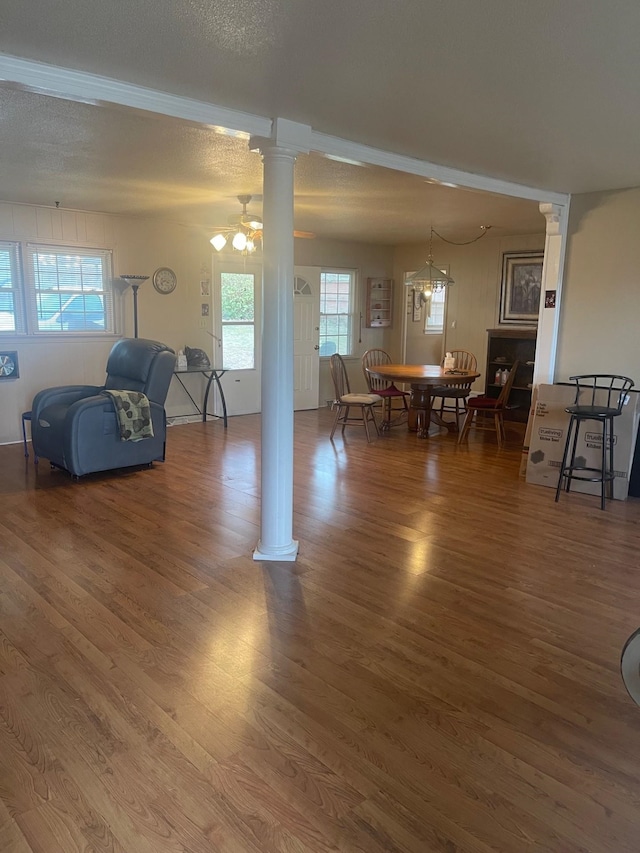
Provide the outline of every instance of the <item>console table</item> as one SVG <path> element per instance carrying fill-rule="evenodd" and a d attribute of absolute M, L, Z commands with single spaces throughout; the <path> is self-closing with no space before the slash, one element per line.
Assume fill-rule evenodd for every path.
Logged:
<path fill-rule="evenodd" d="M 220 379 L 227 371 L 224 369 L 189 367 L 182 370 L 174 370 L 174 375 L 184 390 L 194 406 L 197 412 L 202 415 L 203 423 L 207 420 L 208 411 L 207 413 L 208 402 L 212 381 L 216 384 L 218 391 L 223 412 L 223 416 L 224 428 L 227 428 L 227 414 L 226 401 Z M 204 397 L 202 409 L 198 404 L 183 381 L 181 377 L 187 374 L 201 374 L 207 378 L 207 382 Z"/>

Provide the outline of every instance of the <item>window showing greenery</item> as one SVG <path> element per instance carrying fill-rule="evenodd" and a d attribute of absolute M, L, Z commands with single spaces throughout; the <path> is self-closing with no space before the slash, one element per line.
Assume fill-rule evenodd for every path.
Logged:
<path fill-rule="evenodd" d="M 221 272 L 221 311 L 223 364 L 226 369 L 253 369 L 255 365 L 255 275 L 250 273 Z"/>
<path fill-rule="evenodd" d="M 323 270 L 320 277 L 320 317 L 319 352 L 320 356 L 328 357 L 337 352 L 342 355 L 351 355 L 353 350 L 353 338 L 355 291 L 355 271 Z"/>
<path fill-rule="evenodd" d="M 22 332 L 24 327 L 20 285 L 18 243 L 0 241 L 0 333 L 13 332 Z"/>

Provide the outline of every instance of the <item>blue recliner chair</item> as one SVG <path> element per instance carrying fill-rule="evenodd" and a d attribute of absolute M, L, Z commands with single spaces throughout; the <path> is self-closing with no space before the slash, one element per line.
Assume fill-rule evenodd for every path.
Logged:
<path fill-rule="evenodd" d="M 142 339 L 122 339 L 113 346 L 107 362 L 107 377 L 104 386 L 61 386 L 43 390 L 35 396 L 32 407 L 32 438 L 34 453 L 78 477 L 94 472 L 148 464 L 157 460 L 164 460 L 166 432 L 165 402 L 176 359 L 173 350 L 159 342 Z M 122 441 L 114 403 L 110 396 L 101 393 L 105 389 L 143 392 L 149 400 L 154 436 L 137 441 Z"/>

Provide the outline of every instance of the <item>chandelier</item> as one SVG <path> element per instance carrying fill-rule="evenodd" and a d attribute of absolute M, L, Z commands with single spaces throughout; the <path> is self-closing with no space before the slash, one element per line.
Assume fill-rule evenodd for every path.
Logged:
<path fill-rule="evenodd" d="M 251 254 L 257 250 L 261 242 L 263 225 L 261 217 L 254 214 L 248 214 L 246 209 L 252 197 L 251 195 L 238 195 L 238 200 L 243 206 L 242 213 L 230 216 L 227 225 L 218 227 L 210 242 L 218 252 L 222 251 L 230 240 L 233 250 L 244 255 Z"/>
<path fill-rule="evenodd" d="M 482 234 L 466 242 L 459 243 L 443 238 L 432 226 L 430 230 L 429 253 L 426 264 L 416 272 L 406 277 L 405 284 L 423 295 L 428 299 L 432 294 L 443 290 L 456 282 L 446 273 L 433 264 L 432 242 L 434 234 L 445 242 L 454 245 L 467 245 L 480 239 L 487 233 L 491 226 L 480 226 Z"/>

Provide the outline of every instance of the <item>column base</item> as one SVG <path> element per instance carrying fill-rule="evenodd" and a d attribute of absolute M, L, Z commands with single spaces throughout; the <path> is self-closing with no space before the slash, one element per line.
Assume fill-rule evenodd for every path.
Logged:
<path fill-rule="evenodd" d="M 267 549 L 263 549 L 262 543 L 260 541 L 253 553 L 253 557 L 254 561 L 287 561 L 291 562 L 296 561 L 299 545 L 298 540 L 292 540 L 291 543 L 285 546 Z"/>

